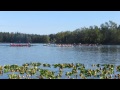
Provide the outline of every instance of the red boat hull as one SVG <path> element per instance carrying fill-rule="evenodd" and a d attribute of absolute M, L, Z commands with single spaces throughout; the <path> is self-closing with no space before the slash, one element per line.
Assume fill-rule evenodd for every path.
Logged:
<path fill-rule="evenodd" d="M 10 44 L 10 46 L 21 47 L 26 46 L 30 46 L 30 44 Z"/>

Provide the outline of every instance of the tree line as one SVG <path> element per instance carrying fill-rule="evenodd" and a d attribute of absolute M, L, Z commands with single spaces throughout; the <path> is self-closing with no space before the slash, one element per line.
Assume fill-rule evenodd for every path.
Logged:
<path fill-rule="evenodd" d="M 71 44 L 75 44 L 73 43 L 78 44 L 80 43 L 85 44 L 98 44 L 96 43 L 101 44 L 120 44 L 120 25 L 118 25 L 114 22 L 112 21 L 108 21 L 110 22 L 106 22 L 100 25 L 100 27 L 96 26 L 96 25 L 88 27 L 82 27 L 84 28 L 77 29 L 73 31 L 69 31 L 59 32 L 55 34 L 44 35 L 32 34 L 26 34 L 17 32 L 13 33 L 12 31 L 12 33 L 8 32 L 0 32 L 0 42 L 17 43 L 28 43 L 26 42 L 35 43 L 54 43 Z"/>
<path fill-rule="evenodd" d="M 0 42 L 13 43 L 29 43 L 27 42 L 34 43 L 48 43 L 49 41 L 49 36 L 47 35 L 43 35 L 31 34 L 27 34 L 16 32 L 17 33 L 11 32 L 13 33 L 5 32 L 0 32 Z"/>

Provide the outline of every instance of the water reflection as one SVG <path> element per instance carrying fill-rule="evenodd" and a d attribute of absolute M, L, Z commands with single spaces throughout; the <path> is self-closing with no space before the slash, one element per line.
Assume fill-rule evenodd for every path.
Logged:
<path fill-rule="evenodd" d="M 48 63 L 52 64 L 57 63 L 82 63 L 87 65 L 94 64 L 101 64 L 105 63 L 114 64 L 120 64 L 120 46 L 118 45 L 111 45 L 93 46 L 88 46 L 70 47 L 56 47 L 44 46 L 41 44 L 37 44 L 37 46 L 29 47 L 20 47 L 22 48 L 16 47 L 0 46 L 0 61 L 1 65 L 8 64 L 22 64 L 28 62 L 35 62 Z"/>
<path fill-rule="evenodd" d="M 99 50 L 100 52 L 100 56 L 101 60 L 100 58 L 101 63 L 105 63 L 116 64 L 120 63 L 119 57 L 120 59 L 120 53 L 119 55 L 120 51 L 120 47 L 116 45 L 111 46 L 113 45 L 109 46 L 111 45 L 106 46 L 108 45 L 104 46 L 101 46 Z"/>

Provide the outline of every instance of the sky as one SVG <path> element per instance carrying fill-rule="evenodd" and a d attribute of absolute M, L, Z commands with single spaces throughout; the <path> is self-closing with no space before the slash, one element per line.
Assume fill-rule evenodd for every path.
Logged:
<path fill-rule="evenodd" d="M 95 25 L 100 26 L 102 23 L 109 22 L 109 20 L 110 20 L 120 25 L 120 11 L 0 11 L 0 32 L 17 32 L 31 34 L 47 35 L 51 34 L 55 34 L 62 31 L 74 31 L 74 30 L 79 28 L 93 26 Z"/>

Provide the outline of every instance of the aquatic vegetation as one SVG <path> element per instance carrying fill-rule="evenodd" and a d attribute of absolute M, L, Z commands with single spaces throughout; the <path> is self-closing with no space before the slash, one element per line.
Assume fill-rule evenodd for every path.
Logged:
<path fill-rule="evenodd" d="M 4 75 L 8 75 L 8 79 L 120 79 L 120 65 L 106 64 L 93 64 L 89 66 L 91 67 L 87 68 L 84 64 L 78 63 L 64 63 L 52 64 L 42 63 L 44 64 L 37 62 L 38 63 L 31 62 L 29 63 L 25 63 L 21 65 L 15 65 L 17 64 L 10 65 L 6 65 L 0 66 L 0 77 L 4 77 Z"/>

